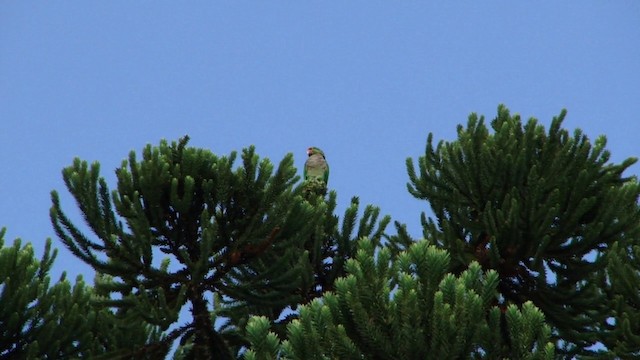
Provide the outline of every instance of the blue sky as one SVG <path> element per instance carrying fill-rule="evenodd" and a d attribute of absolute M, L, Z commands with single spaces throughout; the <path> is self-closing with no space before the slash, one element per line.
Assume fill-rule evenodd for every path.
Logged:
<path fill-rule="evenodd" d="M 60 245 L 49 222 L 50 190 L 60 191 L 63 204 L 73 215 L 74 202 L 67 194 L 59 172 L 77 156 L 87 161 L 99 161 L 109 185 L 115 187 L 113 171 L 132 149 L 138 151 L 145 145 L 190 134 L 192 146 L 205 147 L 220 155 L 254 144 L 259 155 L 277 162 L 288 152 L 293 152 L 299 170 L 304 162 L 308 145 L 322 147 L 331 166 L 330 188 L 337 190 L 340 213 L 355 194 L 408 226 L 419 237 L 419 215 L 429 204 L 413 199 L 406 190 L 405 158 L 420 156 L 429 131 L 438 139 L 454 140 L 456 127 L 473 111 L 492 119 L 500 102 L 525 118 L 533 116 L 546 124 L 565 107 L 569 111 L 564 126 L 570 129 L 581 128 L 592 138 L 605 133 L 615 163 L 640 153 L 640 1 L 538 2 L 534 5 L 509 1 L 475 2 L 191 2 L 187 5 L 167 1 L 53 2 L 12 1 L 0 3 L 0 162 L 4 170 L 0 180 L 0 226 L 7 226 L 6 243 L 18 237 L 33 244 L 39 255 L 48 236 L 60 251 L 54 274 L 66 270 L 72 279 L 79 273 L 91 282 L 93 274 Z M 628 175 L 640 174 L 636 164 Z"/>

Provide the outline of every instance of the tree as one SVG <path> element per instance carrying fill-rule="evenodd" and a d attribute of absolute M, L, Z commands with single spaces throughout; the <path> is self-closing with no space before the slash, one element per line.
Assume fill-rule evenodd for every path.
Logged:
<path fill-rule="evenodd" d="M 457 278 L 448 272 L 450 259 L 448 253 L 422 241 L 412 244 L 393 261 L 389 247 L 380 249 L 367 239 L 363 239 L 356 258 L 348 261 L 347 267 L 348 275 L 336 281 L 336 291 L 327 293 L 322 299 L 317 299 L 300 309 L 300 318 L 288 324 L 287 339 L 282 341 L 269 330 L 269 320 L 263 317 L 254 317 L 249 323 L 247 331 L 253 347 L 245 355 L 246 360 L 287 359 L 305 360 L 318 359 L 459 359 L 464 358 L 487 359 L 553 359 L 554 347 L 549 341 L 551 330 L 544 322 L 543 314 L 528 301 L 520 309 L 514 305 L 509 306 L 503 314 L 501 309 L 490 304 L 497 298 L 498 273 L 492 270 L 484 274 L 476 261 Z M 507 335 L 503 336 L 501 322 L 506 324 Z"/>
<path fill-rule="evenodd" d="M 430 203 L 435 218 L 421 217 L 424 240 L 415 243 L 402 224 L 396 223 L 397 232 L 379 252 L 350 262 L 347 277 L 336 282 L 336 293 L 330 293 L 301 312 L 300 320 L 289 325 L 288 337 L 283 341 L 269 334 L 269 323 L 255 317 L 250 326 L 253 346 L 247 357 L 251 359 L 304 358 L 318 353 L 317 358 L 390 358 L 389 353 L 395 351 L 407 358 L 415 357 L 406 351 L 422 348 L 416 358 L 504 357 L 514 358 L 548 356 L 544 335 L 536 342 L 525 343 L 513 338 L 525 333 L 530 342 L 535 331 L 545 327 L 534 314 L 544 314 L 559 358 L 637 358 L 640 354 L 640 235 L 640 186 L 635 178 L 621 175 L 637 160 L 631 157 L 620 164 L 610 164 L 605 138 L 599 136 L 593 145 L 579 129 L 571 136 L 561 126 L 566 111 L 553 119 L 548 132 L 532 118 L 525 124 L 501 105 L 497 116 L 491 123 L 492 132 L 485 126 L 484 119 L 472 114 L 466 128 L 459 125 L 457 141 L 433 143 L 433 135 L 429 133 L 425 154 L 419 158 L 417 172 L 412 159 L 407 159 L 408 189 L 411 194 Z M 410 314 L 393 312 L 407 302 L 407 288 L 417 293 L 421 283 L 435 284 L 420 276 L 420 259 L 429 258 L 423 254 L 408 262 L 407 258 L 422 242 L 450 253 L 450 260 L 439 269 L 433 257 L 426 261 L 444 273 L 439 289 L 444 295 L 447 284 L 458 281 L 457 296 L 448 296 L 449 301 L 477 297 L 488 301 L 460 306 L 463 316 L 451 316 L 439 323 L 438 307 L 415 303 L 407 307 Z M 389 262 L 398 269 L 388 273 L 374 271 L 373 260 L 377 256 L 378 265 Z M 471 286 L 470 275 L 485 272 L 485 289 Z M 437 304 L 438 292 L 433 290 L 416 297 Z M 468 316 L 475 311 L 485 312 L 490 325 L 478 318 L 472 322 Z M 492 341 L 484 342 L 474 336 L 474 331 L 492 336 Z M 448 302 L 452 310 L 462 302 Z M 484 298 L 488 287 L 496 292 Z M 514 327 L 516 313 L 522 320 Z M 421 343 L 404 346 L 417 338 Z"/>
<path fill-rule="evenodd" d="M 561 127 L 566 111 L 553 119 L 548 132 L 532 118 L 524 125 L 518 115 L 512 116 L 504 106 L 499 106 L 497 117 L 491 122 L 492 134 L 481 118 L 471 114 L 466 128 L 458 125 L 458 140 L 451 142 L 440 141 L 434 148 L 432 133 L 428 138 L 425 154 L 419 158 L 417 172 L 412 159 L 407 160 L 409 179 L 408 190 L 413 196 L 429 201 L 436 220 L 421 217 L 425 235 L 433 244 L 450 252 L 453 260 L 451 270 L 457 275 L 476 261 L 486 270 L 495 270 L 500 276 L 498 305 L 505 307 L 513 304 L 520 307 L 530 300 L 543 312 L 563 353 L 567 355 L 592 354 L 589 347 L 606 338 L 611 346 L 617 341 L 612 335 L 626 333 L 636 345 L 633 351 L 637 354 L 637 336 L 632 338 L 631 319 L 637 319 L 639 278 L 638 250 L 640 219 L 639 198 L 640 186 L 635 178 L 623 177 L 622 173 L 635 162 L 634 157 L 617 164 L 609 163 L 609 152 L 605 150 L 606 140 L 602 135 L 593 143 L 578 129 L 572 135 Z M 607 322 L 615 317 L 625 330 L 613 333 Z"/>
<path fill-rule="evenodd" d="M 571 135 L 561 127 L 565 111 L 551 121 L 548 131 L 533 118 L 525 123 L 500 105 L 497 117 L 486 126 L 483 118 L 472 113 L 466 127 L 459 125 L 457 141 L 433 143 L 433 134 L 429 134 L 424 155 L 416 161 L 407 158 L 408 192 L 430 204 L 434 217 L 421 216 L 423 239 L 415 240 L 404 225 L 396 222 L 396 235 L 383 233 L 391 219 L 368 205 L 358 221 L 359 201 L 354 197 L 341 220 L 336 214 L 337 192 L 316 191 L 312 182 L 299 183 L 290 153 L 276 167 L 267 159 L 260 160 L 252 146 L 243 150 L 239 166 L 236 152 L 220 157 L 207 150 L 187 146 L 188 138 L 144 148 L 140 162 L 133 151 L 116 171 L 117 189 L 110 191 L 98 165 L 75 159 L 62 176 L 92 235 L 87 235 L 63 212 L 58 192 L 52 192 L 51 218 L 56 233 L 70 251 L 97 271 L 94 288 L 86 287 L 80 278 L 72 290 L 65 280 L 49 288 L 46 274 L 53 260 L 47 249 L 41 262 L 34 261 L 30 247 L 18 244 L 0 254 L 22 271 L 2 277 L 2 316 L 11 320 L 4 356 L 25 348 L 31 356 L 54 357 L 60 352 L 95 358 L 163 358 L 175 340 L 180 342 L 175 359 L 194 359 L 403 358 L 545 359 L 550 358 L 634 358 L 640 356 L 640 186 L 636 178 L 622 175 L 637 160 L 630 158 L 619 164 L 610 163 L 604 136 L 592 142 L 578 129 Z M 61 317 L 69 306 L 83 309 L 77 317 Z M 189 305 L 191 320 L 179 322 L 180 309 Z M 61 333 L 58 343 L 45 336 L 53 328 Z M 70 321 L 82 321 L 84 325 L 73 330 Z"/>
<path fill-rule="evenodd" d="M 607 255 L 608 261 L 607 273 L 602 286 L 608 290 L 609 299 L 608 305 L 613 311 L 614 317 L 612 323 L 607 321 L 607 332 L 601 341 L 610 349 L 612 354 L 620 358 L 632 358 L 640 356 L 640 292 L 639 288 L 640 280 L 640 247 L 637 240 L 631 244 L 627 244 L 623 241 L 614 244 L 611 250 Z"/>
<path fill-rule="evenodd" d="M 188 147 L 186 137 L 170 144 L 163 140 L 158 147 L 146 146 L 140 162 L 133 151 L 116 172 L 118 182 L 117 190 L 110 192 L 105 180 L 99 176 L 99 163 L 88 164 L 78 159 L 63 171 L 64 182 L 77 203 L 95 239 L 84 234 L 63 212 L 57 192 L 52 192 L 51 218 L 56 232 L 69 251 L 98 271 L 95 288 L 105 296 L 97 303 L 115 309 L 133 323 L 144 323 L 164 331 L 159 341 L 130 351 L 127 356 L 162 356 L 176 338 L 183 347 L 178 353 L 185 358 L 205 358 L 232 359 L 247 343 L 242 332 L 250 315 L 261 315 L 276 321 L 286 308 L 310 301 L 332 287 L 334 280 L 343 274 L 344 263 L 356 250 L 353 237 L 358 209 L 357 197 L 353 199 L 340 229 L 335 215 L 336 195 L 334 191 L 326 198 L 312 194 L 303 196 L 291 153 L 282 160 L 276 170 L 268 159 L 259 160 L 253 147 L 242 150 L 242 165 L 234 169 L 236 153 L 221 158 L 206 150 Z M 358 228 L 357 237 L 368 236 L 379 242 L 389 218 L 384 216 L 378 223 L 379 209 L 367 206 Z M 177 324 L 180 311 L 186 303 L 190 305 L 191 321 L 170 331 L 169 326 Z"/>
<path fill-rule="evenodd" d="M 94 357 L 124 348 L 144 345 L 148 341 L 153 341 L 154 332 L 140 324 L 128 325 L 126 333 L 117 330 L 125 328 L 115 315 L 107 310 L 92 305 L 91 298 L 95 294 L 79 276 L 72 288 L 64 273 L 54 285 L 50 286 L 49 272 L 56 256 L 57 252 L 51 250 L 51 241 L 47 241 L 42 260 L 35 259 L 33 249 L 30 243 L 22 247 L 20 239 L 15 240 L 12 247 L 4 247 L 4 228 L 0 232 L 0 305 L 0 359 L 49 359 Z"/>

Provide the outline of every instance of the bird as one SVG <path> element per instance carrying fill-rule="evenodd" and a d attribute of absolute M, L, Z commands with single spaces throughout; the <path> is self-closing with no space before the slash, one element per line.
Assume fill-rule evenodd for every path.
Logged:
<path fill-rule="evenodd" d="M 329 167 L 323 151 L 316 147 L 309 147 L 307 150 L 308 157 L 303 170 L 303 194 L 306 199 L 312 201 L 319 196 L 324 197 L 327 192 L 327 186 L 329 174 Z"/>
<path fill-rule="evenodd" d="M 308 157 L 305 163 L 303 175 L 305 181 L 324 181 L 325 187 L 328 182 L 329 172 L 329 166 L 326 160 L 324 152 L 320 149 L 316 147 L 309 147 L 307 150 Z"/>

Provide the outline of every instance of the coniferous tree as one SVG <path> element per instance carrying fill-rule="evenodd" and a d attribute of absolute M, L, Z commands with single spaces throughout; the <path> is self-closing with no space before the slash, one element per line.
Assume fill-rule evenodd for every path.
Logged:
<path fill-rule="evenodd" d="M 336 194 L 332 191 L 328 197 L 302 197 L 291 153 L 283 159 L 276 170 L 268 159 L 260 160 L 252 147 L 243 150 L 240 167 L 235 168 L 236 153 L 219 157 L 207 150 L 188 147 L 186 137 L 172 144 L 162 141 L 158 147 L 146 146 L 140 162 L 133 151 L 116 172 L 118 182 L 117 190 L 110 192 L 104 179 L 100 177 L 98 163 L 90 165 L 78 159 L 62 172 L 64 181 L 77 203 L 95 239 L 84 234 L 62 211 L 58 193 L 52 192 L 51 218 L 56 232 L 66 246 L 79 258 L 93 267 L 98 274 L 95 287 L 104 296 L 96 303 L 117 309 L 117 314 L 133 323 L 143 322 L 164 332 L 160 341 L 118 356 L 157 355 L 177 338 L 182 346 L 177 355 L 184 358 L 210 358 L 231 359 L 246 343 L 242 332 L 250 315 L 261 315 L 273 320 L 278 319 L 284 309 L 309 301 L 331 287 L 333 281 L 344 272 L 344 261 L 356 251 L 353 236 L 359 203 L 354 197 L 341 227 L 333 211 L 336 205 Z M 389 217 L 378 220 L 378 208 L 367 207 L 358 227 L 357 236 L 370 236 L 379 242 Z M 169 327 L 177 323 L 179 312 L 186 303 L 190 306 L 192 321 L 169 332 Z"/>
<path fill-rule="evenodd" d="M 269 331 L 270 323 L 265 317 L 254 317 L 247 327 L 252 347 L 244 356 L 248 360 L 289 359 L 303 360 L 318 359 L 458 359 L 466 358 L 483 359 L 553 359 L 554 347 L 549 341 L 551 330 L 544 322 L 544 315 L 528 301 L 520 309 L 512 304 L 503 314 L 501 309 L 491 305 L 497 296 L 498 274 L 493 269 L 484 275 L 478 263 L 474 262 L 458 278 L 448 272 L 450 259 L 448 253 L 422 241 L 411 245 L 394 259 L 389 248 L 379 248 L 364 238 L 356 257 L 347 262 L 347 276 L 336 281 L 335 290 L 301 308 L 299 318 L 288 325 L 287 338 L 283 341 Z M 508 334 L 506 338 L 500 333 L 503 316 Z"/>
<path fill-rule="evenodd" d="M 433 136 L 429 135 L 424 156 L 419 157 L 417 171 L 412 160 L 408 158 L 409 192 L 416 197 L 428 201 L 435 216 L 435 221 L 421 214 L 425 237 L 452 254 L 452 272 L 461 273 L 475 260 L 486 270 L 495 270 L 499 275 L 499 305 L 505 307 L 513 304 L 520 307 L 530 300 L 543 312 L 563 353 L 568 357 L 577 354 L 595 354 L 588 348 L 608 336 L 613 346 L 608 322 L 616 315 L 626 326 L 625 334 L 631 335 L 630 322 L 637 317 L 637 302 L 624 295 L 625 300 L 618 299 L 618 313 L 613 311 L 611 286 L 624 287 L 632 299 L 638 299 L 638 273 L 640 269 L 637 252 L 640 215 L 637 202 L 640 192 L 640 186 L 634 178 L 626 178 L 621 174 L 637 160 L 631 157 L 620 164 L 610 164 L 605 138 L 601 136 L 593 143 L 578 129 L 572 135 L 561 127 L 566 111 L 553 119 L 548 131 L 533 118 L 523 125 L 518 115 L 512 116 L 504 106 L 499 106 L 497 116 L 491 123 L 492 133 L 485 124 L 484 119 L 471 114 L 466 128 L 459 125 L 457 141 L 433 143 Z M 409 241 L 406 232 L 398 225 L 404 245 Z M 608 264 L 610 274 L 617 279 L 602 280 Z M 615 255 L 607 256 L 617 248 Z"/>
<path fill-rule="evenodd" d="M 640 357 L 640 270 L 640 246 L 637 239 L 633 244 L 629 245 L 624 240 L 614 244 L 611 250 L 607 255 L 608 260 L 607 275 L 602 287 L 609 290 L 609 305 L 614 311 L 614 318 L 607 321 L 608 331 L 601 340 L 615 357 L 624 359 Z M 640 236 L 634 238 L 640 239 Z"/>
<path fill-rule="evenodd" d="M 547 132 L 534 118 L 524 123 L 501 105 L 489 128 L 473 113 L 466 127 L 458 126 L 458 140 L 434 145 L 431 133 L 417 167 L 408 159 L 409 193 L 430 203 L 435 219 L 422 215 L 423 240 L 415 241 L 402 224 L 396 223 L 397 235 L 383 235 L 390 217 L 379 218 L 379 209 L 368 205 L 358 223 L 359 199 L 353 198 L 341 222 L 335 214 L 337 194 L 333 191 L 313 192 L 298 183 L 292 155 L 287 155 L 276 168 L 266 159 L 260 160 L 252 147 L 243 150 L 239 166 L 236 153 L 219 157 L 207 150 L 187 147 L 188 138 L 145 148 L 140 161 L 133 152 L 116 171 L 117 189 L 110 192 L 97 163 L 90 165 L 78 159 L 62 172 L 64 181 L 77 204 L 92 235 L 86 235 L 62 210 L 58 193 L 52 192 L 51 218 L 57 234 L 73 254 L 96 269 L 95 288 L 87 287 L 79 277 L 73 288 L 65 278 L 49 288 L 48 274 L 53 258 L 48 244 L 42 261 L 35 260 L 30 245 L 1 248 L 0 357 L 35 358 L 83 357 L 98 358 L 164 358 L 175 340 L 180 340 L 175 359 L 236 358 L 243 352 L 248 359 L 297 358 L 517 358 L 551 358 L 571 358 L 633 358 L 640 355 L 640 206 L 640 184 L 622 174 L 636 159 L 628 159 L 619 164 L 610 164 L 604 136 L 592 142 L 577 129 L 572 135 L 561 127 L 565 111 L 552 121 Z M 192 320 L 179 323 L 179 312 L 188 305 Z"/>
<path fill-rule="evenodd" d="M 147 340 L 153 341 L 153 332 L 140 324 L 129 325 L 130 334 L 124 336 L 117 330 L 123 326 L 115 315 L 106 309 L 94 306 L 90 299 L 95 293 L 86 285 L 80 276 L 72 286 L 63 273 L 60 279 L 51 286 L 49 272 L 56 256 L 57 251 L 51 251 L 51 241 L 47 241 L 42 259 L 38 261 L 35 257 L 31 244 L 22 246 L 20 240 L 15 240 L 12 247 L 4 247 L 4 228 L 0 232 L 0 305 L 0 359 L 43 359 L 94 358 L 119 349 L 144 345 Z"/>

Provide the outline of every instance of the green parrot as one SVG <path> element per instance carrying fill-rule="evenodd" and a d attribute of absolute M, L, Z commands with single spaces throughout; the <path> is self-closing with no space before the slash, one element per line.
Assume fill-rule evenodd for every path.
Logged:
<path fill-rule="evenodd" d="M 329 172 L 329 167 L 325 157 L 324 152 L 320 149 L 316 147 L 309 147 L 307 150 L 308 158 L 305 163 L 303 175 L 305 181 L 316 181 L 320 180 L 324 182 L 325 186 L 328 182 Z"/>

